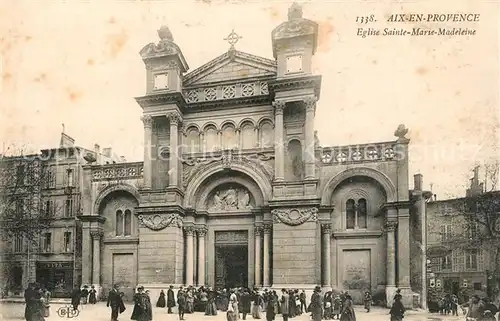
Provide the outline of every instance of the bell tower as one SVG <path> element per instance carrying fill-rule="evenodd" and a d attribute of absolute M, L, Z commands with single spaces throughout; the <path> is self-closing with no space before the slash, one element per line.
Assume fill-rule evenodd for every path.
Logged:
<path fill-rule="evenodd" d="M 146 77 L 147 81 L 146 88 L 146 94 L 151 94 L 171 92 L 182 92 L 182 76 L 189 68 L 180 48 L 174 42 L 173 35 L 167 26 L 163 25 L 158 31 L 158 35 L 160 40 L 157 44 L 151 43 L 146 46 L 139 52 L 146 66 Z"/>
<path fill-rule="evenodd" d="M 294 2 L 288 11 L 288 20 L 282 23 L 272 31 L 272 35 L 273 55 L 277 62 L 277 68 L 278 78 L 302 76 L 312 74 L 312 57 L 315 53 L 317 47 L 318 25 L 316 22 L 303 18 L 303 11 L 301 6 Z"/>

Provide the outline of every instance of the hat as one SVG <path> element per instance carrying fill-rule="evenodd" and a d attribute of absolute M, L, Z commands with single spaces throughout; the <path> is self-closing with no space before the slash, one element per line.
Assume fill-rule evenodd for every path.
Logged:
<path fill-rule="evenodd" d="M 320 286 L 316 286 L 315 289 L 315 291 L 320 292 L 321 291 L 321 287 Z"/>
<path fill-rule="evenodd" d="M 137 286 L 137 290 L 144 290 L 144 287 L 143 286 L 139 286 L 138 288 Z"/>

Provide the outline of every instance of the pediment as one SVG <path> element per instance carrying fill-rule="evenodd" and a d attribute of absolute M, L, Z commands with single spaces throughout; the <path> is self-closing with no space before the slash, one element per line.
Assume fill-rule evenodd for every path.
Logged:
<path fill-rule="evenodd" d="M 226 53 L 218 57 L 187 74 L 184 78 L 184 87 L 200 85 L 223 81 L 239 80 L 243 79 L 266 76 L 276 76 L 276 61 L 233 50 Z"/>

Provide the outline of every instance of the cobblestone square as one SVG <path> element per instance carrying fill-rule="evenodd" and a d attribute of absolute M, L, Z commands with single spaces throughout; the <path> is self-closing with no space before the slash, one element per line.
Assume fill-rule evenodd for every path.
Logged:
<path fill-rule="evenodd" d="M 81 306 L 79 316 L 72 318 L 63 318 L 58 316 L 57 311 L 59 308 L 68 306 L 61 304 L 51 304 L 51 314 L 45 321 L 57 321 L 73 319 L 75 320 L 96 321 L 110 321 L 110 309 L 103 303 L 99 303 L 95 305 L 87 305 Z M 0 321 L 24 320 L 24 304 L 16 303 L 2 303 L 0 306 Z M 389 320 L 388 310 L 382 308 L 374 307 L 370 313 L 366 313 L 362 306 L 355 306 L 357 321 L 381 321 Z M 416 311 L 408 311 L 404 319 L 406 321 L 447 321 L 464 320 L 463 316 L 456 317 L 444 316 Z M 185 316 L 186 321 L 226 321 L 226 313 L 219 311 L 218 316 L 205 316 L 201 313 L 187 314 Z M 167 314 L 166 309 L 154 307 L 153 310 L 153 321 L 178 321 L 178 314 Z M 127 303 L 125 312 L 119 316 L 119 321 L 124 321 L 129 320 L 133 309 L 133 305 Z M 307 321 L 311 320 L 308 314 L 290 319 L 296 321 Z M 282 317 L 278 315 L 275 321 L 281 321 Z M 254 320 L 251 316 L 247 316 L 248 321 Z"/>

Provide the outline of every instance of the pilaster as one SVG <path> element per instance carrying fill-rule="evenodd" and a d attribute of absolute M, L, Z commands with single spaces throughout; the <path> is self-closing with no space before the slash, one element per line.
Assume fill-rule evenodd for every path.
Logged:
<path fill-rule="evenodd" d="M 194 284 L 194 264 L 193 260 L 194 254 L 194 236 L 195 230 L 194 226 L 188 225 L 184 227 L 184 229 L 186 236 L 186 283 L 185 281 L 186 286 L 189 286 Z"/>
<path fill-rule="evenodd" d="M 264 236 L 263 243 L 263 249 L 264 253 L 263 262 L 263 286 L 268 288 L 271 284 L 270 283 L 270 256 L 271 250 L 272 252 L 270 241 L 271 243 L 272 224 L 264 224 L 263 229 Z"/>
<path fill-rule="evenodd" d="M 254 228 L 254 233 L 255 241 L 254 239 L 255 249 L 255 280 L 254 285 L 259 288 L 262 284 L 261 279 L 261 256 L 262 254 L 261 239 L 263 232 L 263 226 L 257 224 Z"/>
<path fill-rule="evenodd" d="M 323 274 L 323 287 L 331 287 L 331 242 L 332 224 L 328 223 L 321 224 L 321 229 L 323 241 L 323 253 L 322 257 L 323 261 L 323 270 L 322 268 Z"/>
<path fill-rule="evenodd" d="M 144 155 L 143 178 L 143 189 L 151 189 L 152 181 L 152 161 L 151 157 L 152 151 L 152 125 L 153 121 L 152 117 L 148 115 L 144 115 L 141 119 L 143 121 L 144 129 Z"/>
<path fill-rule="evenodd" d="M 274 101 L 273 105 L 275 113 L 275 181 L 284 181 L 284 130 L 283 116 L 285 105 L 286 105 L 284 101 Z"/>
<path fill-rule="evenodd" d="M 305 156 L 305 179 L 315 179 L 315 154 L 314 131 L 314 119 L 316 104 L 316 97 L 308 97 L 303 100 L 305 107 L 306 111 L 305 130 L 305 144 L 304 148 Z"/>

